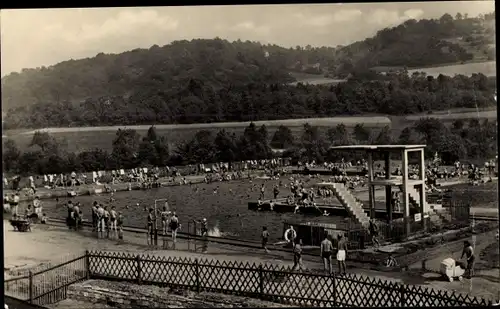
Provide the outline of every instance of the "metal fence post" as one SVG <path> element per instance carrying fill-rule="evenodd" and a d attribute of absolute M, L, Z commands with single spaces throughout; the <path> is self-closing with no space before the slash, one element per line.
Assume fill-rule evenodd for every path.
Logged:
<path fill-rule="evenodd" d="M 29 272 L 29 303 L 32 304 L 33 304 L 33 274 L 31 270 Z"/>
<path fill-rule="evenodd" d="M 401 283 L 400 290 L 400 296 L 401 302 L 400 307 L 404 307 L 406 306 L 405 291 L 405 286 L 402 284 Z"/>
<path fill-rule="evenodd" d="M 194 262 L 195 268 L 195 272 L 196 284 L 196 288 L 197 292 L 200 292 L 200 286 L 199 269 L 199 264 L 198 259 L 195 259 L 195 264 Z"/>
<path fill-rule="evenodd" d="M 259 293 L 260 299 L 263 299 L 264 297 L 264 280 L 263 267 L 261 263 L 259 266 Z"/>
<path fill-rule="evenodd" d="M 139 285 L 140 284 L 142 283 L 141 274 L 142 271 L 141 266 L 141 259 L 140 255 L 137 255 L 136 260 L 137 277 L 136 279 Z"/>
<path fill-rule="evenodd" d="M 333 289 L 332 293 L 333 297 L 333 307 L 338 307 L 336 298 L 337 297 L 336 284 L 336 278 L 335 273 L 332 273 L 331 279 L 332 278 Z"/>
<path fill-rule="evenodd" d="M 86 278 L 88 281 L 90 278 L 90 254 L 89 250 L 86 250 L 85 253 L 85 262 Z"/>

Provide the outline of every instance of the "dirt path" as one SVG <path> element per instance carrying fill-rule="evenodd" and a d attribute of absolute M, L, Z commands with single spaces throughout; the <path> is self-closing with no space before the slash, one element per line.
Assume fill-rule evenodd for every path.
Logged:
<path fill-rule="evenodd" d="M 455 281 L 450 283 L 438 277 L 439 275 L 430 273 L 424 274 L 420 277 L 415 277 L 409 283 L 414 284 L 422 281 L 432 287 L 440 289 L 446 289 L 460 292 L 479 297 L 496 300 L 500 299 L 500 269 L 480 269 L 475 272 L 475 276 L 471 279 L 464 279 L 463 282 Z M 425 253 L 426 261 L 426 268 L 435 271 L 439 271 L 441 262 L 447 258 L 452 258 L 456 260 L 460 260 L 463 247 L 463 240 L 458 241 L 442 245 Z M 476 236 L 476 243 L 475 250 L 477 263 L 481 263 L 480 258 L 480 252 L 493 243 L 497 243 L 495 236 L 496 231 L 492 231 L 487 233 L 481 234 Z M 410 265 L 410 269 L 421 269 L 421 262 Z"/>

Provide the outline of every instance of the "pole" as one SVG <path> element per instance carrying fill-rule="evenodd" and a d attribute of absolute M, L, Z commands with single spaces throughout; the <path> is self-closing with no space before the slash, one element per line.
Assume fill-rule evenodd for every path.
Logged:
<path fill-rule="evenodd" d="M 153 229 L 154 229 L 154 245 L 157 246 L 158 242 L 158 236 L 157 223 L 158 219 L 157 212 L 157 204 L 155 199 L 154 211 L 154 215 L 155 217 Z"/>
<path fill-rule="evenodd" d="M 474 255 L 476 252 L 475 253 L 476 246 L 476 236 L 474 233 L 475 221 L 474 214 L 474 210 L 472 213 L 472 214 L 471 233 L 472 231 L 472 247 L 473 245 Z M 470 269 L 470 282 L 469 291 L 472 292 L 472 287 L 473 273 L 473 269 L 474 268 Z"/>

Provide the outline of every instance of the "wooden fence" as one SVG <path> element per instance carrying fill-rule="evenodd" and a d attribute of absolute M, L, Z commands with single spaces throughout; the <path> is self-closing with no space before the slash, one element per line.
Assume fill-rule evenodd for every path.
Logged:
<path fill-rule="evenodd" d="M 298 306 L 313 306 L 326 307 L 337 306 L 382 307 L 459 306 L 490 306 L 491 302 L 481 299 L 451 292 L 409 285 L 351 274 L 343 275 L 328 275 L 309 272 L 292 272 L 289 267 L 200 259 L 163 257 L 125 253 L 92 251 L 63 265 L 37 273 L 33 273 L 26 277 L 12 279 L 5 282 L 5 292 L 11 296 L 16 291 L 21 298 L 37 304 L 50 304 L 63 300 L 66 296 L 67 287 L 71 284 L 88 279 L 115 280 L 166 287 L 175 287 L 198 291 L 205 291 L 259 298 L 265 300 Z"/>
<path fill-rule="evenodd" d="M 89 279 L 88 272 L 88 253 L 85 254 L 62 263 L 39 271 L 30 271 L 25 275 L 10 279 L 4 281 L 4 290 L 6 295 L 21 300 L 27 301 L 32 304 L 43 305 L 56 303 L 62 300 L 66 299 L 67 288 L 72 284 L 81 281 Z"/>

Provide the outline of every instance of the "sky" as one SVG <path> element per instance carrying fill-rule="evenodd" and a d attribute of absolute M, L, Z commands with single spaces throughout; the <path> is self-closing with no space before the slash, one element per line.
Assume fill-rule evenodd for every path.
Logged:
<path fill-rule="evenodd" d="M 300 45 L 323 46 L 346 45 L 373 36 L 378 30 L 399 24 L 409 19 L 438 18 L 447 12 L 453 16 L 458 12 L 472 16 L 494 12 L 494 1 L 465 1 L 455 2 L 440 2 L 364 3 L 334 4 L 320 4 L 197 6 L 108 8 L 7 10 L 0 11 L 1 45 L 1 76 L 24 69 L 53 65 L 66 60 L 92 57 L 101 52 L 108 53 L 118 53 L 137 48 L 148 48 L 155 44 L 161 46 L 168 44 L 174 40 L 200 38 L 213 38 L 218 37 L 232 41 L 238 39 L 271 43 L 287 47 Z"/>

